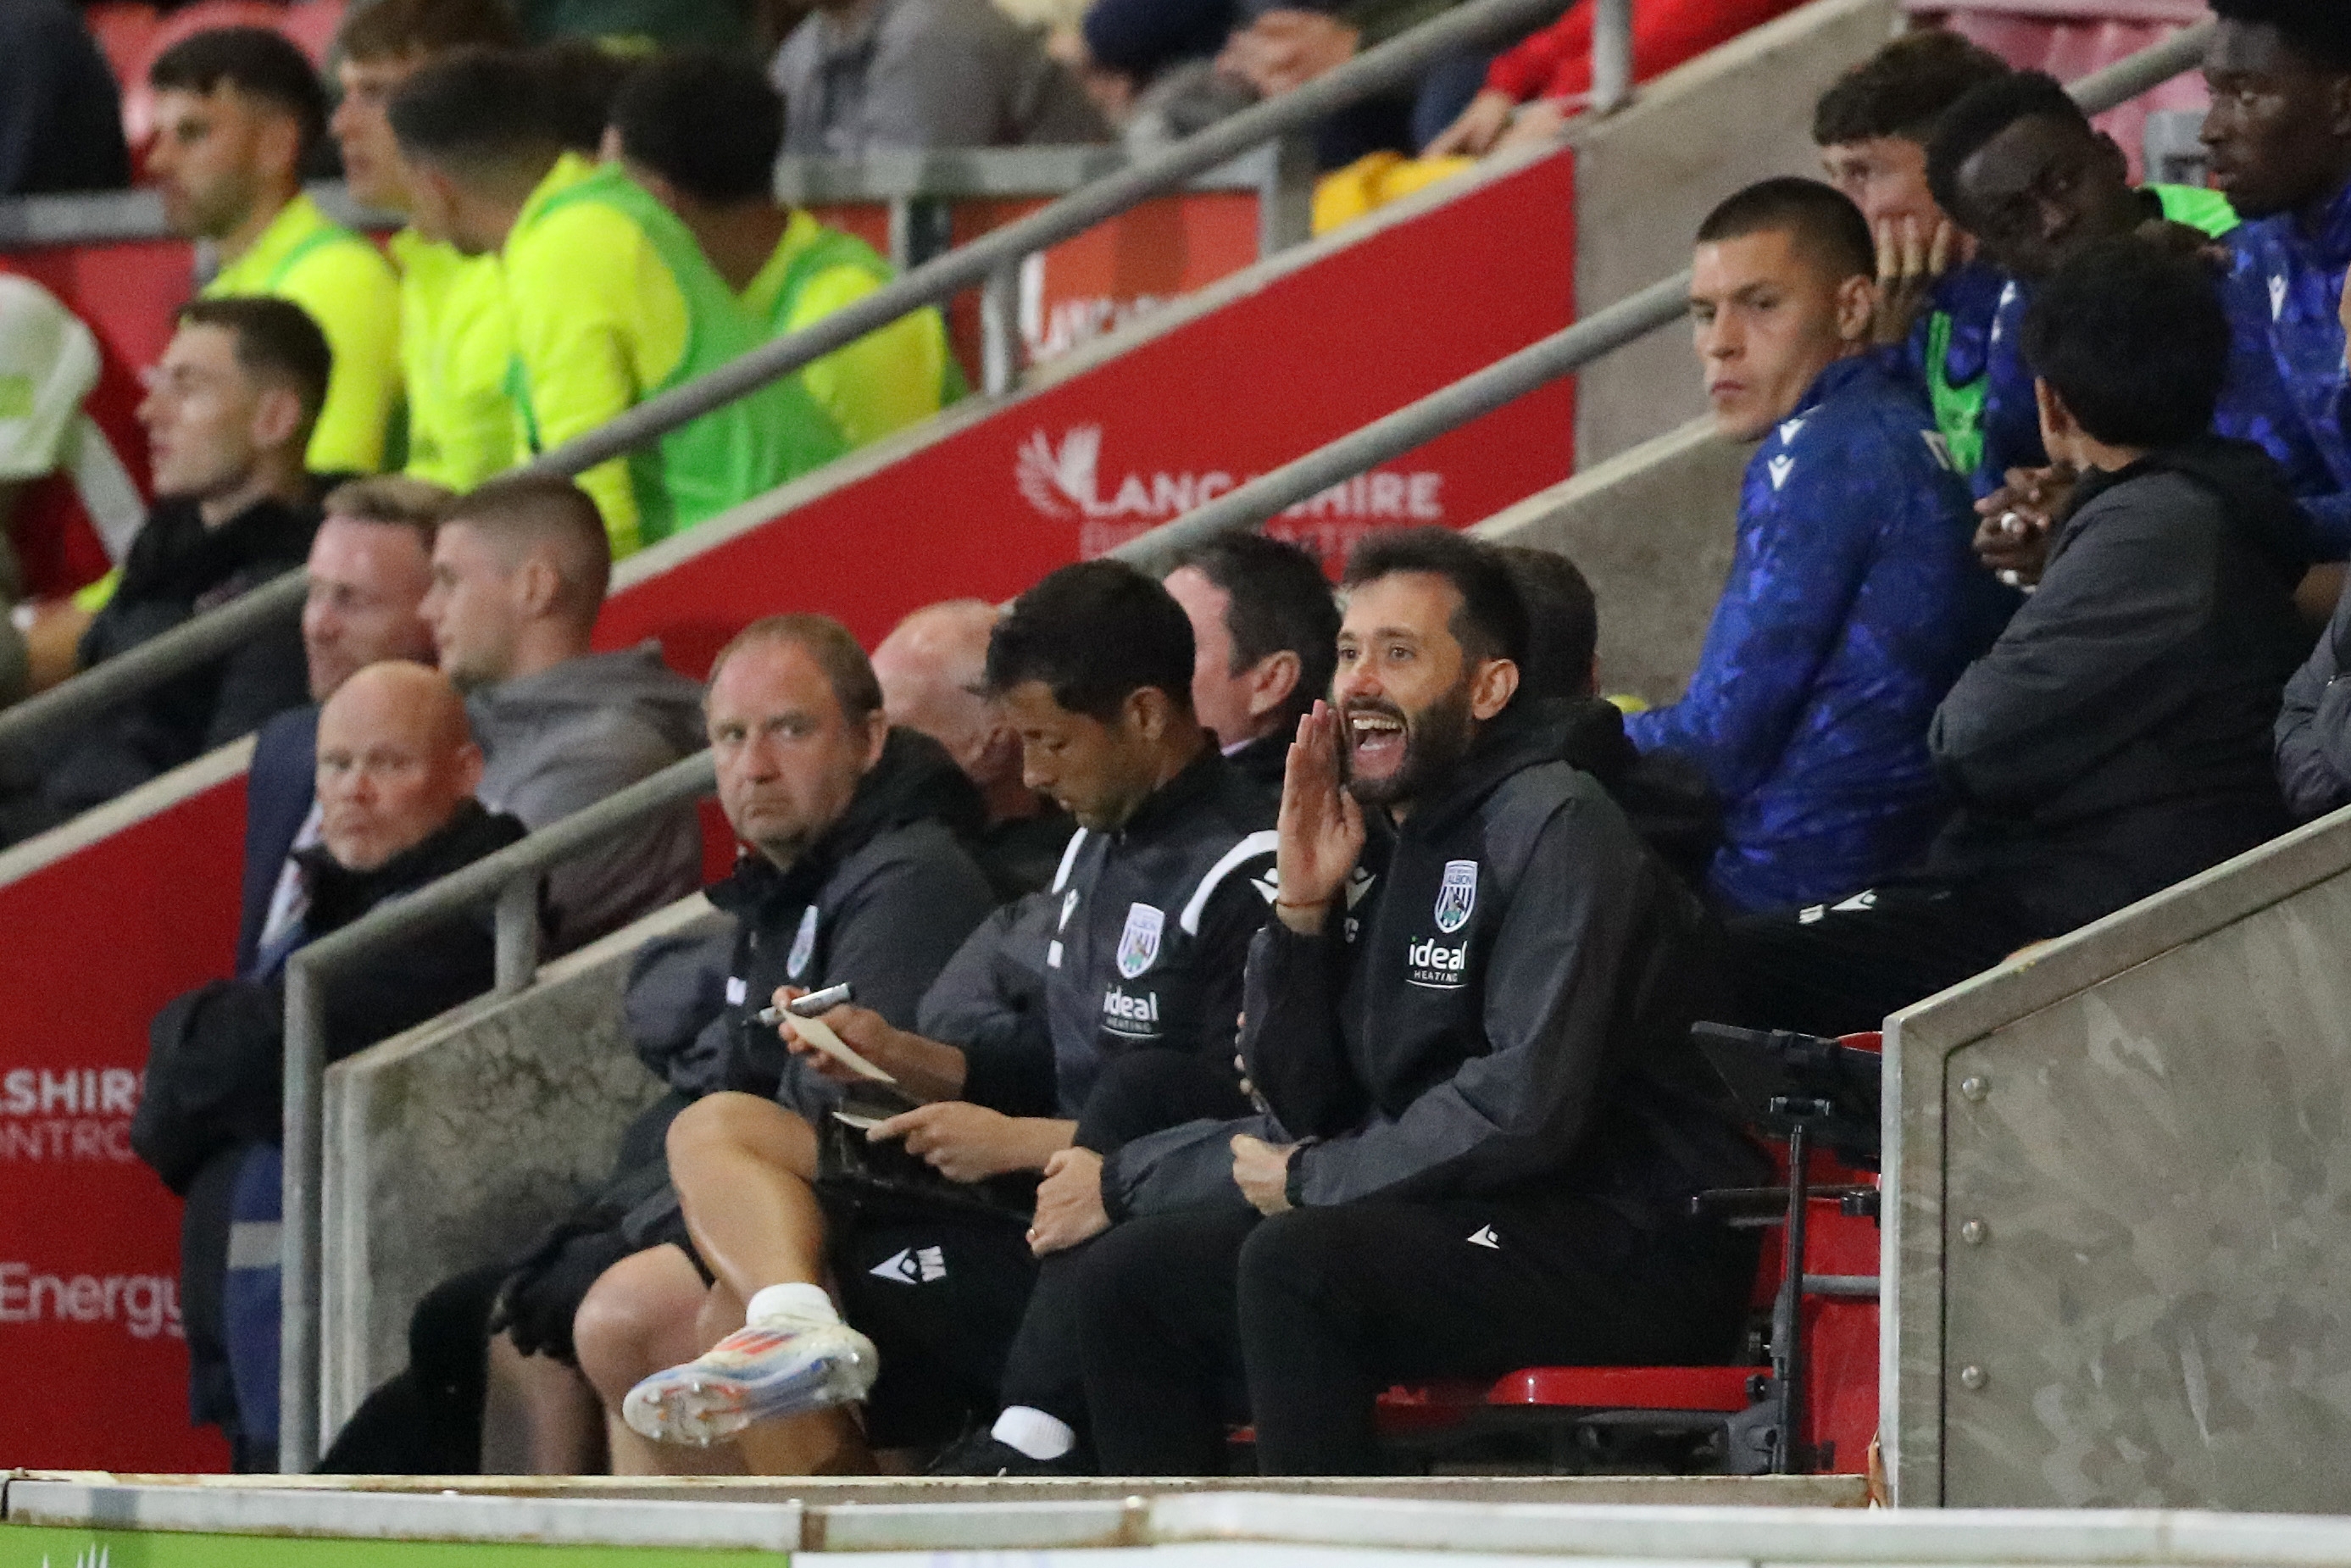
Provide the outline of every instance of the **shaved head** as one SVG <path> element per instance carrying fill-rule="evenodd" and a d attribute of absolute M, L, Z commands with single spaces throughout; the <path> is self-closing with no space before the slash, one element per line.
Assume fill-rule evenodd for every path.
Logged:
<path fill-rule="evenodd" d="M 394 661 L 371 664 L 348 678 L 320 709 L 317 747 L 317 792 L 321 810 L 321 840 L 335 861 L 348 871 L 371 872 L 445 828 L 479 784 L 483 758 L 471 737 L 462 696 L 449 678 L 423 664 Z"/>
<path fill-rule="evenodd" d="M 880 644 L 871 658 L 890 724 L 923 732 L 944 746 L 984 793 L 1008 780 L 1018 786 L 1018 741 L 994 704 L 981 694 L 989 637 L 999 617 L 996 606 L 973 598 L 939 603 L 913 612 Z"/>

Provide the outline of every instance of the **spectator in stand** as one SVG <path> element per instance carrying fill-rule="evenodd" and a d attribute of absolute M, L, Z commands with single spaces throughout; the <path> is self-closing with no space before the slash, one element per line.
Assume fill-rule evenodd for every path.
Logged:
<path fill-rule="evenodd" d="M 166 220 L 175 233 L 215 244 L 221 268 L 202 291 L 206 298 L 264 295 L 290 300 L 317 322 L 334 355 L 334 378 L 308 455 L 311 469 L 320 474 L 370 474 L 382 469 L 400 386 L 398 283 L 381 254 L 365 238 L 328 220 L 300 186 L 306 162 L 326 134 L 325 90 L 301 50 L 278 33 L 257 27 L 229 27 L 195 34 L 167 50 L 150 67 L 157 132 L 147 154 L 147 171 L 161 187 Z"/>
<path fill-rule="evenodd" d="M 1937 769 L 1960 807 L 1916 875 L 1806 908 L 1733 923 L 1744 1014 L 1758 1024 L 1831 1034 L 1876 1028 L 1886 1015 L 1994 965 L 2020 946 L 2072 930 L 2259 844 L 2288 825 L 2271 758 L 2281 689 L 2309 645 L 2291 599 L 2310 559 L 2311 528 L 2274 462 L 2256 446 L 2208 434 L 2229 364 L 2230 327 L 2203 266 L 2128 237 L 2087 247 L 2044 283 L 2025 319 L 2024 351 L 2037 376 L 2044 437 L 2052 457 L 2081 472 L 2038 586 L 1987 654 L 1969 667 L 1936 713 L 1930 741 Z"/>
<path fill-rule="evenodd" d="M 2225 196 L 2200 187 L 2129 184 L 2126 158 L 2053 77 L 2020 71 L 1977 88 L 1945 112 L 1929 141 L 1928 179 L 1937 200 L 2006 278 L 1990 341 L 1982 402 L 1983 451 L 1974 476 L 1981 514 L 1998 519 L 2010 512 L 2012 493 L 2041 490 L 2053 481 L 2041 441 L 2032 375 L 2022 361 L 2022 324 L 2035 286 L 2089 245 L 2164 225 L 2177 225 L 2189 246 L 2225 237 L 2239 223 Z M 2025 541 L 2008 539 L 2003 528 L 1986 531 L 1984 542 L 2013 551 Z M 2044 535 L 2047 519 L 2035 509 L 2030 525 Z"/>
<path fill-rule="evenodd" d="M 241 1469 L 273 1469 L 277 1429 L 277 1260 L 258 1261 L 231 1242 L 235 1231 L 279 1220 L 284 958 L 300 947 L 522 837 L 520 823 L 486 812 L 471 797 L 482 766 L 457 693 L 445 679 L 419 665 L 378 664 L 348 680 L 320 712 L 318 735 L 320 842 L 302 854 L 302 912 L 281 948 L 252 977 L 210 983 L 171 1002 L 153 1020 L 144 1092 L 131 1128 L 133 1149 L 188 1206 L 183 1213 L 180 1294 L 188 1340 L 193 1416 L 225 1430 Z M 441 922 L 339 974 L 324 998 L 326 1057 L 336 1061 L 489 989 L 493 976 L 493 936 L 481 911 Z"/>
<path fill-rule="evenodd" d="M 1095 142 L 1107 139 L 1107 128 L 1084 91 L 1064 68 L 1047 57 L 1039 40 L 984 0 L 820 0 L 785 39 L 773 62 L 771 78 L 786 101 L 784 151 L 798 155 L 852 157 L 886 148 L 949 148 Z"/>
<path fill-rule="evenodd" d="M 1075 824 L 1024 781 L 1019 736 L 1000 706 L 984 695 L 986 653 L 999 612 L 983 600 L 963 600 L 932 605 L 907 615 L 875 649 L 871 658 L 889 724 L 927 736 L 945 748 L 973 784 L 984 803 L 987 823 L 970 849 L 1000 900 L 1008 901 L 1040 891 L 1052 879 Z"/>
<path fill-rule="evenodd" d="M 1715 978 L 1701 959 L 1704 910 L 1639 843 L 1595 782 L 1560 761 L 1563 737 L 1514 701 L 1527 622 L 1507 571 L 1461 535 L 1432 529 L 1371 537 L 1350 561 L 1332 699 L 1301 724 L 1282 795 L 1276 913 L 1252 943 L 1240 1052 L 1260 1113 L 1176 1127 L 1095 1160 L 1075 1152 L 1057 1162 L 1039 1194 L 1034 1245 L 1045 1253 L 1079 1246 L 1078 1340 L 1086 1406 L 1104 1473 L 1224 1474 L 1230 1417 L 1254 1420 L 1259 1469 L 1267 1474 L 1378 1474 L 1375 1396 L 1395 1380 L 1490 1378 L 1528 1364 L 1698 1364 L 1734 1355 L 1756 1263 L 1752 1240 L 1687 1213 L 1693 1191 L 1755 1180 L 1767 1167 L 1687 1037 Z M 1226 1390 L 1244 1381 L 1247 1411 L 1228 1409 Z"/>
<path fill-rule="evenodd" d="M 671 52 L 705 49 L 734 55 L 749 55 L 767 18 L 765 0 L 521 0 L 517 7 L 523 27 L 533 44 L 581 43 L 614 57 L 639 59 Z"/>
<path fill-rule="evenodd" d="M 412 224 L 392 236 L 387 248 L 400 277 L 400 366 L 407 419 L 406 473 L 419 479 L 464 492 L 514 465 L 521 452 L 514 407 L 506 384 L 513 340 L 496 261 L 490 256 L 465 256 L 447 243 L 429 239 Z M 462 49 L 514 47 L 520 38 L 504 0 L 371 0 L 350 10 L 338 35 L 336 68 L 342 92 L 330 121 L 352 200 L 376 211 L 406 213 L 412 205 L 406 173 L 387 115 L 390 99 L 416 69 Z"/>
<path fill-rule="evenodd" d="M 1991 641 L 2013 599 L 1971 558 L 1970 498 L 1917 388 L 1866 349 L 1874 302 L 1872 239 L 1857 208 L 1817 182 L 1782 178 L 1748 188 L 1717 208 L 1699 229 L 1692 296 L 1698 349 L 1719 432 L 1761 444 L 1744 479 L 1733 565 L 1686 695 L 1676 705 L 1631 716 L 1625 729 L 1641 750 L 1681 750 L 1703 766 L 1727 804 L 1726 838 L 1708 883 L 1715 896 L 1736 910 L 1805 903 L 1869 883 L 1911 860 L 1938 827 L 1943 806 L 1927 751 L 1927 725 L 1953 679 Z"/>
<path fill-rule="evenodd" d="M 894 270 L 865 243 L 774 199 L 775 166 L 782 141 L 784 105 L 761 72 L 748 62 L 705 55 L 675 57 L 645 64 L 622 86 L 613 106 L 605 148 L 638 183 L 675 213 L 746 310 L 775 337 L 799 330 L 877 290 L 894 277 Z M 925 307 L 807 366 L 793 378 L 853 448 L 925 419 L 967 392 L 938 309 Z"/>
<path fill-rule="evenodd" d="M 1584 110 L 1592 84 L 1593 5 L 1573 5 L 1555 22 L 1495 57 L 1476 96 L 1426 147 L 1427 156 L 1478 155 L 1554 139 L 1570 118 Z M 1635 6 L 1632 71 L 1636 81 L 1649 80 L 1793 8 L 1788 0 L 1672 0 Z"/>
<path fill-rule="evenodd" d="M 1252 531 L 1226 536 L 1186 553 L 1163 583 L 1191 622 L 1196 653 L 1191 688 L 1194 710 L 1236 770 L 1264 788 L 1270 800 L 1278 800 L 1284 764 L 1300 720 L 1329 690 L 1340 616 L 1319 561 L 1296 546 Z"/>
<path fill-rule="evenodd" d="M 1688 758 L 1670 750 L 1640 753 L 1626 734 L 1624 712 L 1597 693 L 1597 603 L 1586 579 L 1568 558 L 1555 552 L 1518 546 L 1492 547 L 1510 576 L 1529 615 L 1529 643 L 1516 702 L 1541 706 L 1545 721 L 1564 727 L 1564 760 L 1601 782 L 1635 831 L 1690 888 L 1702 888 L 1721 840 L 1723 805 L 1702 768 Z"/>
<path fill-rule="evenodd" d="M 0 0 L 0 196 L 122 189 L 131 183 L 131 162 L 121 127 L 120 95 L 110 68 L 77 7 L 68 0 Z"/>
<path fill-rule="evenodd" d="M 517 476 L 495 481 L 452 503 L 435 531 L 431 587 L 422 605 L 444 672 L 468 695 L 468 714 L 486 758 L 480 790 L 485 805 L 517 817 L 535 831 L 595 803 L 698 750 L 703 743 L 699 689 L 664 665 L 658 643 L 596 654 L 590 642 L 610 580 L 610 546 L 592 499 L 573 481 L 554 476 Z M 688 805 L 550 873 L 547 890 L 550 929 L 559 950 L 575 948 L 694 892 L 700 885 L 703 849 L 697 813 Z"/>
<path fill-rule="evenodd" d="M 236 974 L 250 977 L 265 950 L 274 950 L 299 915 L 301 875 L 298 853 L 318 844 L 321 818 L 314 785 L 319 707 L 362 667 L 391 661 L 430 664 L 434 655 L 431 632 L 420 610 L 431 580 L 432 531 L 453 497 L 440 487 L 396 476 L 346 483 L 329 495 L 308 562 L 308 589 L 301 625 L 311 705 L 280 714 L 259 729 L 247 773 L 245 858 Z"/>
<path fill-rule="evenodd" d="M 297 307 L 277 298 L 204 299 L 185 307 L 140 414 L 150 434 L 157 504 L 132 545 L 115 592 L 78 638 L 78 667 L 92 667 L 302 564 L 319 517 L 302 456 L 327 387 L 331 358 L 318 327 Z M 217 661 L 107 713 L 73 736 L 47 742 L 38 757 L 17 757 L 0 804 L 0 837 L 12 843 L 108 800 L 255 729 L 271 716 L 305 700 L 306 684 L 298 635 L 292 627 L 263 632 Z"/>
<path fill-rule="evenodd" d="M 737 359 L 765 338 L 675 216 L 621 172 L 569 151 L 541 110 L 538 70 L 525 56 L 480 52 L 435 62 L 404 82 L 389 114 L 409 174 L 419 231 L 470 256 L 498 255 L 514 336 L 516 388 L 524 446 L 533 454 L 562 445 L 646 400 Z M 615 560 L 819 465 L 842 449 L 837 429 L 789 378 L 741 397 L 581 476 L 604 520 Z"/>
<path fill-rule="evenodd" d="M 1941 113 L 1970 91 L 2009 75 L 2003 60 L 1951 32 L 1938 27 L 1899 37 L 1834 84 L 1816 105 L 1813 130 L 1826 179 L 1860 209 L 1876 244 L 1880 298 L 1874 326 L 1875 341 L 1899 350 L 1926 394 L 1960 472 L 1972 475 L 1981 459 L 1982 413 L 1992 327 L 2005 281 L 1995 268 L 1973 256 L 1969 239 L 1938 204 L 1928 179 L 1926 145 Z"/>
<path fill-rule="evenodd" d="M 2288 473 L 2317 526 L 2321 559 L 2336 562 L 2351 552 L 2351 433 L 2337 417 L 2346 335 L 2336 311 L 2351 263 L 2351 9 L 2322 0 L 2217 0 L 2218 26 L 2206 49 L 2205 69 L 2214 100 L 2202 132 L 2214 183 L 2246 221 L 2232 236 L 2235 257 L 2225 298 L 2237 351 L 2220 428 L 2284 455 Z"/>
<path fill-rule="evenodd" d="M 2346 591 L 2306 662 L 2286 685 L 2277 731 L 2279 775 L 2290 810 L 2300 819 L 2314 818 L 2351 803 L 2351 681 L 2342 678 L 2351 671 L 2351 591 Z M 2351 336 L 2351 282 L 2347 282 L 2338 307 L 2347 336 Z M 2351 383 L 2347 383 L 2341 402 L 2341 417 L 2351 418 Z"/>
<path fill-rule="evenodd" d="M 719 1280 L 726 1317 L 750 1325 L 692 1362 L 617 1392 L 630 1427 L 669 1445 L 739 1438 L 757 1469 L 849 1450 L 855 1434 L 841 1406 L 873 1394 L 866 1425 L 876 1444 L 949 1437 L 956 1427 L 907 1433 L 904 1401 L 936 1384 L 957 1396 L 924 1402 L 928 1416 L 946 1402 L 985 1415 L 1001 1385 L 1015 1409 L 942 1463 L 992 1474 L 1018 1443 L 1064 1458 L 1077 1440 L 1068 1423 L 1023 1401 L 1029 1372 L 1012 1336 L 1028 1305 L 1031 1268 L 1019 1221 L 974 1213 L 981 1182 L 1037 1170 L 1110 1123 L 1148 1113 L 1155 1124 L 1244 1105 L 1230 1061 L 1242 952 L 1264 917 L 1271 847 L 1263 800 L 1225 764 L 1188 708 L 1191 633 L 1181 611 L 1155 582 L 1115 562 L 1065 567 L 1020 597 L 991 638 L 987 681 L 1021 728 L 1029 776 L 1066 805 L 1082 826 L 1054 888 L 1055 934 L 1045 961 L 1051 1051 L 1013 1060 L 909 1035 L 857 1009 L 834 1009 L 826 1021 L 920 1103 L 872 1129 L 946 1178 L 896 1233 L 814 1193 L 816 1129 L 792 1109 L 739 1095 L 712 1096 L 681 1116 L 671 1131 L 671 1159 L 695 1250 Z M 918 1296 L 905 1291 L 884 1242 L 942 1260 Z M 844 1324 L 821 1287 L 830 1254 L 855 1329 Z M 830 1079 L 842 1074 L 787 1021 L 794 1050 Z M 1133 1103 L 1109 1109 L 1095 1098 L 1116 1083 Z"/>

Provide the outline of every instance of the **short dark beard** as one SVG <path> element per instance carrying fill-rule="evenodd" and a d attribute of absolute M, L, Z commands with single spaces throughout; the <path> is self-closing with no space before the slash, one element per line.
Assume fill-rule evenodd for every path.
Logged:
<path fill-rule="evenodd" d="M 1406 750 L 1401 765 L 1388 778 L 1377 779 L 1347 779 L 1347 789 L 1363 806 L 1392 808 L 1416 801 L 1467 756 L 1474 738 L 1475 726 L 1468 674 L 1457 685 L 1416 715 L 1405 715 Z M 1343 772 L 1352 758 L 1352 745 L 1342 745 Z M 1383 705 L 1388 711 L 1402 712 L 1389 705 Z"/>

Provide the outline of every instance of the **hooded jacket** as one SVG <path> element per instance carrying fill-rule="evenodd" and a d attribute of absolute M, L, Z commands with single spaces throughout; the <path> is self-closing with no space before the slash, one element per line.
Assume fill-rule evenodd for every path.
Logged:
<path fill-rule="evenodd" d="M 857 1004 L 872 1009 L 895 1027 L 912 1029 L 924 993 L 994 904 L 988 885 L 958 836 L 977 827 L 982 810 L 977 793 L 944 749 L 917 732 L 892 729 L 878 764 L 862 779 L 843 816 L 788 869 L 747 851 L 729 877 L 707 890 L 711 903 L 735 918 L 737 929 L 724 990 L 726 1010 L 681 1055 L 647 1063 L 689 1097 L 723 1088 L 774 1096 L 797 1110 L 821 1108 L 838 1097 L 832 1089 L 788 1053 L 774 1028 L 755 1019 L 781 985 L 817 989 L 845 982 L 854 986 Z"/>
<path fill-rule="evenodd" d="M 657 772 L 705 745 L 699 686 L 664 665 L 657 643 L 648 642 L 632 648 L 580 657 L 475 692 L 467 700 L 468 718 L 486 758 L 480 798 L 488 808 L 512 814 L 536 831 Z M 697 812 L 687 804 L 553 871 L 548 883 L 556 950 L 574 949 L 695 891 L 700 884 L 704 846 Z"/>
<path fill-rule="evenodd" d="M 1624 714 L 1614 704 L 1599 697 L 1554 698 L 1538 722 L 1556 723 L 1563 737 L 1562 758 L 1598 781 L 1640 838 L 1690 889 L 1703 888 L 1711 861 L 1721 843 L 1722 803 L 1702 769 L 1687 757 L 1672 751 L 1639 752 L 1626 732 Z"/>
<path fill-rule="evenodd" d="M 1918 392 L 1874 357 L 1833 363 L 1758 450 L 1744 476 L 1733 564 L 1686 695 L 1677 704 L 1629 716 L 1625 729 L 1642 751 L 1679 750 L 1701 765 L 1725 801 L 1724 841 L 1708 878 L 1713 892 L 1738 909 L 1764 909 L 1841 895 L 1912 861 L 1929 843 L 1945 812 L 1925 742 L 1933 710 L 1969 661 L 1989 645 L 2016 598 L 1978 563 L 1970 548 L 1973 505 Z"/>
<path fill-rule="evenodd" d="M 2041 583 L 1990 651 L 1963 674 L 1936 714 L 1929 739 L 1938 770 L 1961 808 L 1929 855 L 1931 875 L 1976 879 L 2015 902 L 2032 929 L 2053 936 L 2111 912 L 2270 838 L 2287 825 L 2271 754 L 2282 688 L 2310 646 L 2291 601 L 2312 552 L 2310 523 L 2268 455 L 2244 443 L 2210 436 L 2083 482 L 2055 536 Z"/>
<path fill-rule="evenodd" d="M 1270 1114 L 1240 1124 L 1196 1123 L 1125 1145 L 1104 1165 L 1104 1198 L 1113 1216 L 1242 1202 L 1230 1176 L 1229 1136 L 1244 1131 L 1280 1144 L 1304 1140 L 1290 1164 L 1290 1201 L 1317 1207 L 1373 1197 L 1426 1200 L 1563 1187 L 1611 1201 L 1636 1223 L 1665 1224 L 1691 1190 L 1758 1180 L 1768 1168 L 1687 1034 L 1719 990 L 1703 907 L 1645 849 L 1595 780 L 1559 760 L 1565 740 L 1555 717 L 1512 714 L 1487 729 L 1450 780 L 1397 826 L 1374 811 L 1362 860 L 1329 926 L 1311 937 L 1268 923 L 1250 952 L 1242 1055 Z"/>
<path fill-rule="evenodd" d="M 283 975 L 280 969 L 262 977 L 212 982 L 168 1003 L 152 1022 L 145 1089 L 131 1131 L 135 1151 L 179 1194 L 211 1155 L 239 1145 L 278 1143 L 282 1128 Z M 387 946 L 364 965 L 340 971 L 325 988 L 324 1027 L 327 1060 L 334 1062 L 490 990 L 494 978 L 494 946 L 488 910 L 462 913 Z M 416 891 L 522 838 L 522 824 L 466 800 L 443 829 L 371 872 L 348 872 L 319 846 L 297 852 L 310 895 L 298 946 L 343 928 L 395 897 Z"/>
<path fill-rule="evenodd" d="M 307 664 L 298 626 L 286 624 L 256 633 L 238 649 L 100 717 L 47 768 L 42 792 L 57 821 L 102 803 L 254 730 L 275 715 L 308 701 Z M 134 538 L 116 592 L 86 630 L 78 651 L 86 668 L 117 656 L 304 563 L 319 518 L 316 508 L 266 498 L 216 528 L 206 528 L 193 502 L 160 502 Z"/>

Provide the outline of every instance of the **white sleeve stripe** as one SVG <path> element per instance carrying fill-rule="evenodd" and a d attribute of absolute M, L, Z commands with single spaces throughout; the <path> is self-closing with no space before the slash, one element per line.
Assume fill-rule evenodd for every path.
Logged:
<path fill-rule="evenodd" d="M 1080 828 L 1072 831 L 1050 888 L 1051 893 L 1059 894 L 1064 890 L 1087 834 L 1086 830 Z"/>
<path fill-rule="evenodd" d="M 1249 860 L 1274 852 L 1278 846 L 1278 833 L 1270 829 L 1250 834 L 1233 847 L 1212 867 L 1183 909 L 1179 922 L 1182 930 L 1188 935 L 1196 935 L 1207 904 L 1223 880 L 1236 868 Z"/>

